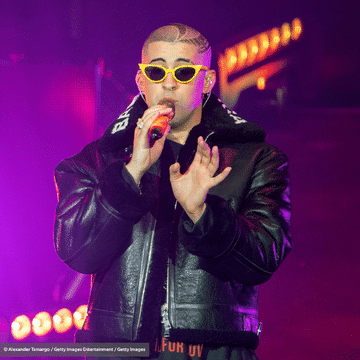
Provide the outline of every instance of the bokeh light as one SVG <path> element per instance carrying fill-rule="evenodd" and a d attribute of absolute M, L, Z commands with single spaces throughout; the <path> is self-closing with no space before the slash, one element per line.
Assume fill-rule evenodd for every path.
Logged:
<path fill-rule="evenodd" d="M 249 65 L 250 65 L 255 62 L 259 49 L 258 42 L 256 38 L 252 38 L 247 42 L 248 52 L 248 57 L 247 61 Z"/>
<path fill-rule="evenodd" d="M 230 72 L 234 69 L 236 65 L 238 60 L 237 58 L 237 54 L 235 50 L 236 49 L 231 48 L 226 51 L 226 55 L 227 67 L 228 71 Z"/>
<path fill-rule="evenodd" d="M 263 90 L 265 89 L 266 81 L 264 77 L 259 77 L 257 81 L 257 87 L 259 90 Z"/>
<path fill-rule="evenodd" d="M 59 333 L 64 333 L 71 329 L 73 325 L 73 319 L 72 314 L 70 310 L 66 308 L 61 308 L 63 309 L 58 310 L 53 317 L 53 326 L 55 331 Z"/>
<path fill-rule="evenodd" d="M 300 19 L 299 18 L 295 18 L 292 22 L 291 29 L 291 39 L 294 40 L 298 40 L 302 32 L 302 24 Z"/>
<path fill-rule="evenodd" d="M 290 26 L 288 23 L 284 23 L 281 27 L 281 44 L 284 46 L 288 45 L 290 41 L 291 35 L 291 31 Z"/>
<path fill-rule="evenodd" d="M 22 340 L 29 336 L 31 332 L 31 323 L 29 318 L 25 315 L 20 315 L 15 318 L 11 324 L 11 333 L 14 338 L 18 340 Z"/>
<path fill-rule="evenodd" d="M 302 26 L 301 22 L 297 17 L 290 23 L 284 23 L 279 27 L 275 27 L 266 31 L 264 31 L 252 37 L 224 50 L 224 56 L 220 56 L 219 67 L 223 75 L 227 76 L 235 73 L 243 69 L 243 68 L 251 66 L 269 57 L 284 47 L 288 46 L 291 40 L 296 40 L 299 38 L 302 31 Z"/>
<path fill-rule="evenodd" d="M 247 59 L 248 53 L 246 45 L 244 43 L 240 43 L 237 48 L 238 60 L 238 64 L 237 64 L 240 69 L 245 63 Z"/>
<path fill-rule="evenodd" d="M 80 305 L 76 310 L 73 315 L 73 319 L 74 325 L 77 329 L 81 329 L 87 315 L 87 306 L 85 305 Z"/>
<path fill-rule="evenodd" d="M 52 319 L 49 313 L 44 311 L 45 312 L 40 312 L 33 318 L 32 323 L 32 329 L 33 333 L 37 336 L 44 336 L 48 334 L 52 329 Z"/>
<path fill-rule="evenodd" d="M 268 35 L 265 33 L 263 33 L 259 35 L 259 59 L 263 59 L 264 58 L 269 47 L 270 46 L 269 39 Z"/>
<path fill-rule="evenodd" d="M 278 28 L 273 28 L 270 33 L 270 48 L 273 53 L 278 47 L 280 42 L 280 33 Z"/>

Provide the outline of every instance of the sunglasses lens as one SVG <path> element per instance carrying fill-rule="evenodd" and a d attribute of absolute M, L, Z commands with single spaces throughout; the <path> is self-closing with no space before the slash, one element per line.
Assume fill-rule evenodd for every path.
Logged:
<path fill-rule="evenodd" d="M 149 66 L 145 68 L 145 72 L 148 77 L 149 78 L 154 81 L 160 81 L 164 78 L 165 74 L 165 71 L 162 69 L 158 67 L 153 66 Z"/>
<path fill-rule="evenodd" d="M 194 77 L 196 69 L 189 67 L 181 67 L 175 71 L 175 77 L 180 81 L 185 82 L 189 81 Z"/>

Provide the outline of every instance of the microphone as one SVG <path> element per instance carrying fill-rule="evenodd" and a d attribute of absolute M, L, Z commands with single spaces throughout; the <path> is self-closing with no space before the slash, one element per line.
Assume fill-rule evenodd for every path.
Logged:
<path fill-rule="evenodd" d="M 169 122 L 175 115 L 175 106 L 173 101 L 168 99 L 164 99 L 159 102 L 159 105 L 164 105 L 172 109 L 173 113 L 168 115 L 162 115 L 157 118 L 152 124 L 149 131 L 150 137 L 151 140 L 155 142 L 157 140 L 161 138 L 164 134 L 166 129 Z"/>

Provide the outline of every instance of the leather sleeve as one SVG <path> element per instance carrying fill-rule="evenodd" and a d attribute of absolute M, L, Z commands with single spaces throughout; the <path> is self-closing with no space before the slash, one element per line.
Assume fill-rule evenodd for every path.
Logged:
<path fill-rule="evenodd" d="M 273 148 L 261 152 L 257 157 L 250 177 L 250 185 L 237 212 L 233 208 L 231 196 L 229 201 L 215 195 L 208 195 L 206 200 L 207 208 L 201 219 L 194 225 L 188 217 L 184 214 L 179 224 L 180 241 L 189 252 L 205 259 L 210 266 L 214 266 L 228 277 L 244 284 L 255 285 L 260 284 L 268 280 L 277 269 L 291 249 L 291 241 L 289 228 L 291 215 L 289 193 L 288 159 L 283 153 Z"/>
<path fill-rule="evenodd" d="M 133 224 L 137 222 L 148 211 L 147 202 L 138 188 L 123 178 L 124 164 L 120 159 L 109 164 L 101 160 L 99 153 L 94 155 L 93 150 L 85 148 L 83 152 L 70 159 L 63 160 L 55 169 L 55 179 L 59 202 L 56 210 L 54 236 L 55 248 L 61 259 L 76 271 L 89 274 L 106 270 L 114 258 L 126 250 L 130 243 Z"/>

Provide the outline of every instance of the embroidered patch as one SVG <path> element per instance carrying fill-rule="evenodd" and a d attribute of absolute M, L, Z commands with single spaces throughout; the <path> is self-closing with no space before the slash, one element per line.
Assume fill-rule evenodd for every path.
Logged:
<path fill-rule="evenodd" d="M 235 120 L 235 124 L 246 123 L 247 121 L 239 116 L 236 112 L 230 109 L 218 98 L 218 100 L 221 105 L 227 112 L 229 116 Z"/>
<path fill-rule="evenodd" d="M 229 116 L 235 120 L 235 124 L 246 123 L 247 121 L 242 118 L 239 116 L 238 116 L 236 112 L 230 109 L 223 103 L 222 102 L 222 107 L 226 110 Z"/>
<path fill-rule="evenodd" d="M 125 130 L 129 123 L 130 112 L 132 109 L 138 97 L 139 96 L 136 96 L 129 105 L 125 112 L 121 114 L 118 118 L 119 122 L 115 123 L 112 129 L 111 134 L 113 134 L 119 131 Z"/>
<path fill-rule="evenodd" d="M 113 134 L 119 131 L 123 130 L 128 126 L 129 118 L 127 118 L 123 120 L 122 121 L 115 124 L 111 132 L 111 134 Z"/>
<path fill-rule="evenodd" d="M 169 341 L 166 337 L 161 339 L 156 339 L 155 350 L 155 351 L 161 353 L 159 352 L 181 353 L 186 354 L 192 358 L 196 358 L 200 359 L 201 357 L 204 345 L 202 344 L 185 344 L 182 342 L 173 342 Z"/>

